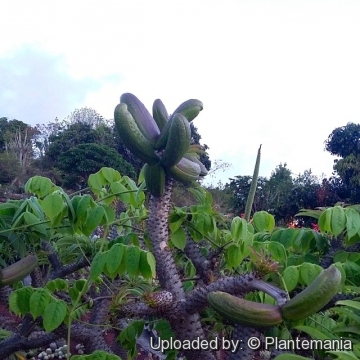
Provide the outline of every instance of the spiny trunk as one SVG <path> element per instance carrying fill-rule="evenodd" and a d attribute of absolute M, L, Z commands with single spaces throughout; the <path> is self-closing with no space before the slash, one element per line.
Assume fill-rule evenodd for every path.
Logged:
<path fill-rule="evenodd" d="M 177 268 L 173 257 L 170 248 L 168 247 L 169 235 L 168 219 L 170 208 L 170 201 L 173 183 L 171 179 L 167 179 L 165 193 L 159 197 L 151 196 L 149 204 L 149 216 L 148 223 L 149 235 L 152 246 L 152 251 L 156 260 L 156 270 L 159 282 L 162 288 L 172 293 L 176 300 L 180 300 L 185 299 L 185 294 Z M 197 313 L 190 315 L 184 310 L 180 313 L 174 314 L 175 317 L 168 319 L 176 335 L 179 340 L 190 340 L 199 337 L 204 340 L 205 336 L 201 324 L 199 315 Z M 215 359 L 212 353 L 206 351 L 186 350 L 184 354 L 188 360 Z"/>
<path fill-rule="evenodd" d="M 170 248 L 168 246 L 169 236 L 168 219 L 170 208 L 170 201 L 173 181 L 168 179 L 165 192 L 162 196 L 158 197 L 151 196 L 149 204 L 149 216 L 148 223 L 149 235 L 152 246 L 152 251 L 156 260 L 156 270 L 159 282 L 162 288 L 172 293 L 177 300 L 183 299 L 185 295 L 181 282 Z"/>

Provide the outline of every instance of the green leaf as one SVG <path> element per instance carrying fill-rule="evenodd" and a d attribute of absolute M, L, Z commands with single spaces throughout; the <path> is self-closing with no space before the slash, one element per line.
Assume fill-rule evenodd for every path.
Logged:
<path fill-rule="evenodd" d="M 336 206 L 329 210 L 331 210 L 331 225 L 332 235 L 337 236 L 341 234 L 345 228 L 347 219 L 343 208 L 339 206 Z"/>
<path fill-rule="evenodd" d="M 303 263 L 300 267 L 300 276 L 302 280 L 303 283 L 308 286 L 312 283 L 323 270 L 324 269 L 320 266 L 315 264 L 307 263 Z"/>
<path fill-rule="evenodd" d="M 325 333 L 321 331 L 310 326 L 300 325 L 299 326 L 295 326 L 294 329 L 298 330 L 298 331 L 307 333 L 309 335 L 314 339 L 325 341 L 323 340 L 329 340 L 329 333 Z M 334 339 L 337 337 L 333 336 L 333 340 Z"/>
<path fill-rule="evenodd" d="M 30 300 L 32 293 L 33 295 L 34 290 L 31 286 L 27 286 L 14 291 L 10 294 L 9 300 L 9 304 L 10 310 L 14 312 L 17 315 L 24 315 L 30 311 Z"/>
<path fill-rule="evenodd" d="M 176 220 L 175 221 L 171 221 L 169 224 L 170 231 L 173 233 L 177 231 L 181 226 L 183 223 L 185 219 L 185 217 L 180 217 L 179 219 L 179 216 L 175 215 Z"/>
<path fill-rule="evenodd" d="M 140 254 L 139 269 L 144 278 L 149 279 L 153 278 L 154 276 L 154 270 L 153 263 L 151 266 L 149 263 L 148 256 L 148 252 L 141 250 Z M 150 256 L 150 260 L 152 260 L 151 258 Z"/>
<path fill-rule="evenodd" d="M 120 173 L 116 170 L 112 168 L 108 167 L 104 167 L 100 169 L 100 172 L 108 183 L 111 183 L 119 181 L 121 178 L 121 177 Z"/>
<path fill-rule="evenodd" d="M 212 231 L 212 223 L 211 218 L 207 213 L 200 211 L 202 212 L 198 212 L 198 214 L 194 215 L 193 218 L 196 224 L 197 229 L 203 234 L 205 234 Z"/>
<path fill-rule="evenodd" d="M 141 169 L 139 175 L 137 183 L 139 185 L 145 182 L 144 172 L 145 164 L 144 165 Z"/>
<path fill-rule="evenodd" d="M 105 211 L 103 207 L 101 206 L 97 206 L 89 211 L 89 213 L 86 219 L 85 228 L 83 228 L 83 231 L 85 235 L 89 236 L 99 225 L 105 215 Z"/>
<path fill-rule="evenodd" d="M 344 333 L 348 334 L 352 333 L 353 334 L 360 335 L 360 330 L 359 326 L 349 325 L 351 326 L 342 326 L 335 328 L 337 329 L 332 329 L 333 332 L 338 333 Z"/>
<path fill-rule="evenodd" d="M 298 232 L 297 236 L 294 237 L 292 243 L 293 248 L 295 252 L 302 253 L 306 253 L 313 247 L 315 247 L 316 242 L 314 237 L 314 233 L 312 229 L 299 229 Z"/>
<path fill-rule="evenodd" d="M 96 280 L 101 273 L 102 273 L 106 263 L 107 257 L 107 253 L 105 252 L 98 252 L 94 257 L 91 263 L 90 272 L 90 278 L 92 281 Z"/>
<path fill-rule="evenodd" d="M 51 298 L 48 290 L 40 288 L 35 290 L 33 294 L 31 295 L 29 303 L 30 311 L 30 312 L 34 319 L 34 321 L 37 317 L 42 315 Z"/>
<path fill-rule="evenodd" d="M 68 285 L 66 281 L 62 279 L 53 279 L 55 280 L 51 280 L 46 283 L 46 287 L 52 292 L 59 291 L 67 291 L 68 287 Z"/>
<path fill-rule="evenodd" d="M 114 209 L 112 207 L 105 205 L 104 204 L 103 208 L 105 212 L 106 224 L 112 223 L 115 219 L 116 215 Z"/>
<path fill-rule="evenodd" d="M 174 246 L 181 250 L 184 250 L 186 243 L 186 235 L 184 230 L 180 227 L 175 232 L 171 234 L 170 239 Z"/>
<path fill-rule="evenodd" d="M 62 196 L 59 194 L 54 194 L 54 193 L 46 196 L 42 202 L 41 205 L 46 215 L 51 220 L 52 220 L 58 215 L 62 212 L 63 207 L 63 203 Z"/>
<path fill-rule="evenodd" d="M 119 182 L 115 182 L 117 183 L 111 183 L 110 185 L 110 189 L 113 194 L 117 194 L 120 200 L 126 204 L 128 204 L 130 201 L 130 193 L 127 191 L 129 191 L 126 187 L 126 186 Z"/>
<path fill-rule="evenodd" d="M 43 323 L 44 329 L 48 332 L 50 332 L 54 330 L 59 327 L 64 320 L 67 312 L 67 307 L 66 303 L 61 300 L 56 300 L 51 302 L 46 306 L 46 307 L 43 314 Z"/>
<path fill-rule="evenodd" d="M 85 279 L 77 279 L 74 286 L 79 292 L 81 292 L 86 293 L 84 292 L 88 291 L 88 285 L 89 285 L 87 280 Z"/>
<path fill-rule="evenodd" d="M 127 234 L 124 240 L 124 243 L 127 244 L 132 244 L 136 246 L 139 246 L 139 239 L 137 234 L 132 232 L 128 234 Z"/>
<path fill-rule="evenodd" d="M 33 214 L 27 211 L 26 210 L 23 214 L 23 217 L 26 224 L 31 226 L 31 230 L 41 234 L 42 235 L 44 235 L 47 239 L 48 235 L 48 232 L 47 232 L 44 224 L 39 224 L 39 219 Z"/>
<path fill-rule="evenodd" d="M 138 320 L 136 321 L 135 321 L 129 325 L 124 329 L 123 329 L 118 338 L 120 341 L 123 347 L 128 350 L 134 350 L 136 346 L 136 339 L 140 336 L 143 331 L 143 330 L 145 323 L 143 320 Z"/>
<path fill-rule="evenodd" d="M 127 272 L 130 275 L 136 275 L 139 269 L 140 253 L 140 249 L 136 246 L 129 246 L 126 251 L 125 260 L 125 264 Z"/>
<path fill-rule="evenodd" d="M 91 174 L 88 178 L 88 183 L 89 187 L 93 189 L 100 190 L 106 185 L 106 182 L 104 177 L 100 169 L 97 173 L 93 174 Z"/>
<path fill-rule="evenodd" d="M 245 240 L 248 238 L 249 234 L 247 226 L 247 222 L 243 219 L 239 217 L 234 217 L 231 223 L 231 231 L 232 239 L 236 241 Z"/>
<path fill-rule="evenodd" d="M 298 233 L 298 229 L 289 228 L 287 229 L 282 229 L 274 231 L 271 236 L 270 241 L 276 241 L 280 243 L 287 249 L 291 248 L 293 239 Z"/>
<path fill-rule="evenodd" d="M 76 206 L 74 203 L 74 207 L 76 214 L 77 218 L 81 221 L 83 221 L 85 220 L 87 215 L 87 211 L 90 206 L 90 204 L 92 199 L 90 195 L 86 194 L 82 196 L 81 196 Z"/>
<path fill-rule="evenodd" d="M 49 194 L 50 194 L 51 190 L 54 185 L 51 181 L 51 180 L 45 177 L 39 176 L 34 176 L 27 181 L 25 185 L 25 192 L 34 194 L 41 198 Z"/>
<path fill-rule="evenodd" d="M 335 350 L 337 351 L 327 351 L 327 353 L 333 354 L 338 356 L 338 359 L 343 360 L 358 360 L 358 358 L 354 353 L 347 351 L 341 351 Z"/>
<path fill-rule="evenodd" d="M 272 256 L 272 258 L 276 261 L 286 264 L 287 258 L 286 250 L 282 244 L 278 242 L 270 242 L 268 246 L 268 252 L 270 252 Z"/>
<path fill-rule="evenodd" d="M 359 301 L 349 300 L 341 300 L 336 302 L 336 305 L 344 305 L 353 308 L 357 310 L 360 310 L 360 303 Z"/>
<path fill-rule="evenodd" d="M 71 287 L 68 292 L 73 304 L 75 304 L 78 300 L 80 292 L 77 288 L 73 287 Z"/>
<path fill-rule="evenodd" d="M 35 215 L 28 211 L 25 211 L 24 214 L 24 218 L 25 222 L 27 225 L 31 225 L 38 224 L 39 222 L 39 220 Z"/>
<path fill-rule="evenodd" d="M 115 244 L 107 251 L 106 256 L 106 267 L 110 275 L 111 276 L 115 274 L 121 263 L 124 253 L 125 246 L 122 244 Z"/>
<path fill-rule="evenodd" d="M 28 204 L 33 214 L 37 217 L 39 221 L 44 220 L 44 213 L 42 208 L 39 203 L 38 199 L 32 196 L 28 200 Z"/>
<path fill-rule="evenodd" d="M 161 339 L 170 340 L 170 339 L 175 337 L 175 335 L 170 324 L 167 320 L 160 320 L 156 322 L 155 329 L 159 334 L 161 338 Z"/>
<path fill-rule="evenodd" d="M 135 194 L 135 193 L 138 189 L 135 182 L 131 178 L 127 176 L 123 176 L 122 179 L 123 182 L 127 185 L 129 189 L 135 191 L 129 193 L 129 201 L 132 206 L 137 207 L 138 205 L 136 201 Z M 121 196 L 120 199 L 121 201 Z"/>
<path fill-rule="evenodd" d="M 320 216 L 318 222 L 319 230 L 322 232 L 331 233 L 331 209 L 326 209 Z"/>
<path fill-rule="evenodd" d="M 355 322 L 357 327 L 360 328 L 360 316 L 358 315 L 352 310 L 348 308 L 339 306 L 337 306 L 330 309 L 328 310 L 336 312 L 338 314 L 348 317 L 350 320 Z M 338 304 L 336 305 L 340 305 L 342 304 Z"/>
<path fill-rule="evenodd" d="M 346 219 L 346 224 L 347 238 L 349 239 L 354 236 L 359 232 L 360 228 L 360 215 L 355 209 L 351 208 L 345 208 L 344 211 L 345 211 Z"/>
<path fill-rule="evenodd" d="M 289 266 L 284 269 L 282 276 L 284 281 L 286 285 L 287 291 L 289 292 L 296 288 L 297 284 L 298 284 L 299 280 L 300 273 L 298 267 L 294 266 Z"/>
<path fill-rule="evenodd" d="M 316 218 L 314 219 L 319 219 L 320 216 L 322 212 L 322 210 L 303 209 L 302 209 L 300 209 L 299 213 L 298 213 L 294 216 L 298 217 L 299 216 L 304 217 L 306 216 Z"/>
<path fill-rule="evenodd" d="M 272 232 L 275 226 L 275 221 L 274 216 L 265 211 L 258 211 L 260 212 L 256 212 L 253 216 L 253 223 L 255 227 L 258 232 L 269 231 L 267 232 Z"/>
<path fill-rule="evenodd" d="M 151 269 L 153 279 L 154 278 L 156 277 L 156 261 L 154 256 L 151 252 L 147 252 L 147 261 Z"/>
<path fill-rule="evenodd" d="M 72 202 L 69 196 L 66 192 L 63 191 L 62 193 L 62 197 L 63 197 L 68 208 L 68 215 L 70 222 L 74 222 L 75 220 L 75 213 Z"/>
<path fill-rule="evenodd" d="M 240 264 L 243 259 L 244 258 L 241 250 L 241 246 L 236 244 L 231 244 L 226 248 L 225 253 L 225 257 L 227 264 L 228 268 L 237 268 Z"/>

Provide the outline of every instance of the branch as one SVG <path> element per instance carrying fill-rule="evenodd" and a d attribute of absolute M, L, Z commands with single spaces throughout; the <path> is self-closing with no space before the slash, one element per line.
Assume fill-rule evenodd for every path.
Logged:
<path fill-rule="evenodd" d="M 253 290 L 261 290 L 273 297 L 274 297 L 279 306 L 286 302 L 286 292 L 274 286 L 259 279 L 257 279 L 254 273 L 247 273 L 239 276 L 222 278 L 204 287 L 197 288 L 189 293 L 183 303 L 183 306 L 187 313 L 191 314 L 202 310 L 208 305 L 207 296 L 209 292 L 216 291 L 222 291 L 234 295 L 243 295 Z"/>
<path fill-rule="evenodd" d="M 188 258 L 192 261 L 197 273 L 205 284 L 210 284 L 212 276 L 212 272 L 210 266 L 211 264 L 201 252 L 198 246 L 191 237 L 187 230 L 185 231 L 186 235 L 186 244 L 184 250 L 184 252 Z"/>

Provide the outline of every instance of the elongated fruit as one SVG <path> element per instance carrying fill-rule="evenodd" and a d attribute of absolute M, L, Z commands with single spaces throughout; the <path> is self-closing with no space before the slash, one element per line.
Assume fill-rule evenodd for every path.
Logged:
<path fill-rule="evenodd" d="M 158 139 L 155 143 L 154 145 L 154 149 L 158 150 L 162 150 L 165 149 L 167 142 L 168 142 L 171 125 L 173 122 L 174 118 L 170 118 L 164 126 L 161 131 L 160 135 Z"/>
<path fill-rule="evenodd" d="M 202 163 L 197 155 L 193 153 L 188 153 L 190 154 L 185 154 L 184 157 L 196 163 L 200 166 L 201 172 L 200 171 L 200 176 L 205 176 L 209 173 L 208 172 L 206 168 L 203 163 Z"/>
<path fill-rule="evenodd" d="M 184 157 L 179 161 L 179 163 L 167 170 L 168 175 L 174 179 L 183 182 L 189 182 L 194 181 L 199 179 L 201 171 L 200 166 L 196 163 Z"/>
<path fill-rule="evenodd" d="M 224 317 L 234 323 L 236 323 L 251 327 L 270 327 L 278 325 L 283 321 L 279 306 L 254 302 L 239 298 L 224 292 L 218 291 L 208 293 L 208 301 L 211 306 Z"/>
<path fill-rule="evenodd" d="M 177 113 L 181 113 L 183 115 L 187 118 L 189 122 L 193 120 L 203 109 L 203 103 L 200 101 L 196 99 L 189 99 L 181 104 L 174 112 L 173 115 Z"/>
<path fill-rule="evenodd" d="M 11 265 L 0 270 L 0 287 L 3 286 L 9 285 L 21 280 L 31 273 L 35 268 L 38 264 L 38 257 L 35 255 L 29 255 L 24 258 L 18 261 Z"/>
<path fill-rule="evenodd" d="M 191 132 L 190 125 L 184 115 L 179 114 L 175 114 L 172 120 L 169 131 L 167 142 L 160 161 L 164 167 L 169 168 L 177 164 L 187 151 L 190 145 L 191 139 Z"/>
<path fill-rule="evenodd" d="M 156 197 L 163 195 L 165 190 L 165 186 L 166 176 L 164 168 L 162 167 L 160 163 L 158 163 L 153 165 L 145 164 L 144 167 L 143 171 L 147 189 L 150 193 L 152 195 Z"/>
<path fill-rule="evenodd" d="M 151 143 L 143 134 L 139 129 L 135 121 L 130 113 L 127 109 L 127 104 L 121 103 L 116 106 L 114 113 L 114 117 L 116 128 L 121 139 L 127 148 L 136 156 L 140 159 L 150 164 L 158 163 L 159 159 L 155 152 Z"/>
<path fill-rule="evenodd" d="M 333 265 L 320 273 L 314 281 L 305 289 L 283 305 L 281 308 L 281 312 L 284 320 L 293 321 L 303 319 L 321 310 L 338 292 L 341 282 L 341 272 Z"/>
<path fill-rule="evenodd" d="M 169 119 L 169 115 L 163 103 L 160 99 L 156 99 L 153 104 L 152 113 L 153 111 L 153 117 L 160 131 L 162 130 Z"/>
<path fill-rule="evenodd" d="M 129 111 L 142 134 L 153 144 L 154 144 L 160 134 L 160 131 L 157 124 L 149 112 L 141 101 L 134 95 L 130 93 L 124 93 L 120 98 L 120 102 L 126 104 Z"/>

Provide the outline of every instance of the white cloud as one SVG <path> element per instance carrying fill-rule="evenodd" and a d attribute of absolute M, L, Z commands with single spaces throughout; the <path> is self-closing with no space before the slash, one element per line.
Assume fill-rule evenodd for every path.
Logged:
<path fill-rule="evenodd" d="M 225 182 L 228 177 L 252 173 L 258 146 L 263 143 L 261 174 L 268 177 L 277 164 L 286 162 L 295 174 L 311 168 L 315 174 L 331 174 L 333 157 L 324 151 L 324 141 L 334 128 L 360 120 L 360 49 L 358 45 L 360 36 L 360 3 L 356 1 L 291 1 L 251 1 L 230 0 L 223 2 L 207 0 L 173 2 L 165 1 L 109 1 L 104 2 L 94 1 L 81 2 L 67 1 L 21 1 L 7 2 L 2 11 L 1 33 L 7 34 L 0 45 L 0 54 L 8 53 L 29 44 L 35 44 L 52 56 L 61 56 L 64 76 L 70 76 L 78 81 L 91 78 L 100 86 L 82 89 L 81 105 L 92 107 L 109 118 L 122 92 L 133 92 L 150 108 L 155 98 L 161 98 L 171 113 L 181 101 L 194 97 L 204 101 L 204 111 L 195 121 L 204 142 L 209 145 L 211 158 L 219 158 L 234 164 L 230 170 L 220 176 Z M 31 106 L 31 112 L 43 111 L 41 107 Z M 69 102 L 68 114 L 72 111 L 73 103 Z"/>

